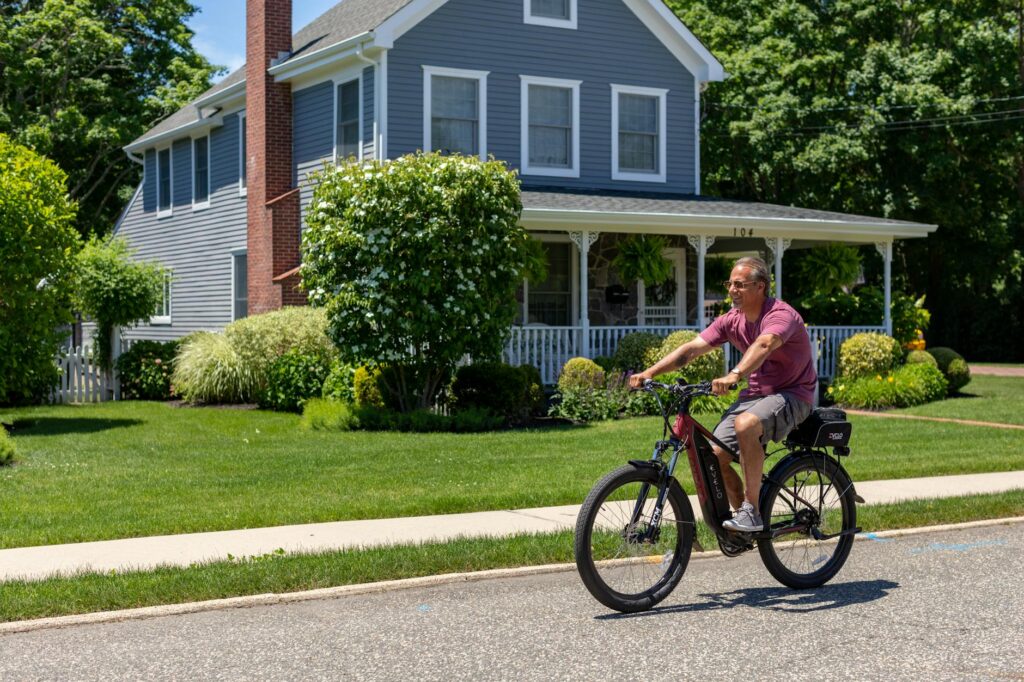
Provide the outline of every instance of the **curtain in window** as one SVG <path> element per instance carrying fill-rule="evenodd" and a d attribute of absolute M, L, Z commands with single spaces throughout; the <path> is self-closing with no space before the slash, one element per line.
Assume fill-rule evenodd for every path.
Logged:
<path fill-rule="evenodd" d="M 544 17 L 570 20 L 570 0 L 531 0 L 531 16 Z"/>
<path fill-rule="evenodd" d="M 247 316 L 247 254 L 237 254 L 233 256 L 234 262 L 233 305 L 234 315 L 233 319 L 240 319 Z"/>
<path fill-rule="evenodd" d="M 572 90 L 568 88 L 534 85 L 530 85 L 528 90 L 529 110 L 529 162 L 531 166 L 566 168 L 571 167 L 572 153 Z"/>
<path fill-rule="evenodd" d="M 159 180 L 158 189 L 158 210 L 170 209 L 171 205 L 171 152 L 169 148 L 158 152 L 158 162 L 159 166 L 158 173 Z"/>
<path fill-rule="evenodd" d="M 478 135 L 479 117 L 479 80 L 442 76 L 433 76 L 431 86 L 431 108 L 432 116 L 431 139 L 433 149 L 446 153 L 461 153 L 467 155 L 479 155 Z"/>
<path fill-rule="evenodd" d="M 195 176 L 194 180 L 195 194 L 194 201 L 199 202 L 204 202 L 208 200 L 209 196 L 209 137 L 203 137 L 195 140 L 194 150 L 196 155 L 195 162 Z"/>
<path fill-rule="evenodd" d="M 339 86 L 338 91 L 338 123 L 337 140 L 338 146 L 337 150 L 339 161 L 352 157 L 358 158 L 360 142 L 359 115 L 359 80 L 354 80 Z"/>
<path fill-rule="evenodd" d="M 546 281 L 529 285 L 527 306 L 528 314 L 528 323 L 538 323 L 553 326 L 571 326 L 572 304 L 571 261 L 572 253 L 570 244 L 544 243 L 543 247 L 547 255 L 548 265 L 548 276 Z"/>
<path fill-rule="evenodd" d="M 658 149 L 659 132 L 658 127 L 659 98 L 654 97 L 621 93 L 619 101 L 619 169 L 624 170 L 650 172 L 657 172 L 659 168 Z"/>

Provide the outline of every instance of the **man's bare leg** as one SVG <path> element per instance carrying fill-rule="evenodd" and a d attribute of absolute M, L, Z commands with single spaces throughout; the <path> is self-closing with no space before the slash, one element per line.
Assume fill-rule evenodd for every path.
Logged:
<path fill-rule="evenodd" d="M 739 443 L 741 465 L 746 485 L 745 500 L 753 505 L 756 511 L 759 503 L 759 494 L 763 472 L 764 456 L 764 449 L 761 444 L 761 438 L 764 432 L 762 422 L 757 416 L 747 413 L 736 416 L 735 424 L 736 432 Z"/>
<path fill-rule="evenodd" d="M 733 509 L 739 509 L 744 498 L 744 494 L 743 483 L 732 466 L 732 457 L 719 447 L 719 446 L 712 444 L 712 448 L 718 460 L 724 483 L 729 501 Z"/>

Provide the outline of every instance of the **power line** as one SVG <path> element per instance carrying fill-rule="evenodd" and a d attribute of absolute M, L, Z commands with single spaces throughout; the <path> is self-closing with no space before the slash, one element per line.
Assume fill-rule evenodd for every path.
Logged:
<path fill-rule="evenodd" d="M 882 123 L 866 126 L 869 129 L 876 129 L 882 132 L 888 132 L 912 130 L 922 130 L 970 125 L 979 125 L 1011 121 L 1024 120 L 1024 113 L 1014 110 L 1014 115 L 997 118 L 991 118 L 968 120 L 956 120 L 950 121 L 938 119 L 925 119 L 889 122 L 889 124 L 903 124 L 901 125 L 889 125 Z M 790 137 L 811 137 L 840 129 L 850 131 L 854 131 L 865 126 L 835 125 L 806 128 L 793 128 L 765 133 L 769 136 Z M 710 137 L 752 137 L 753 133 L 706 133 Z M 989 112 L 993 114 L 1005 112 Z"/>
<path fill-rule="evenodd" d="M 938 102 L 900 105 L 857 105 L 834 107 L 804 107 L 772 106 L 737 104 L 714 102 L 705 100 L 709 108 L 723 108 L 752 109 L 775 112 L 792 111 L 811 113 L 837 111 L 883 111 L 935 107 L 951 104 L 948 102 L 942 103 Z M 974 101 L 974 105 L 997 102 L 1017 101 L 1024 99 L 1024 95 L 1008 97 L 980 99 Z"/>

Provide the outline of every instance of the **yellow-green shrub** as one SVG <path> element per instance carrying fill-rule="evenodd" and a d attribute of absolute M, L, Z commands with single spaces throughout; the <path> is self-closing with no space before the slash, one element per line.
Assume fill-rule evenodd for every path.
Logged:
<path fill-rule="evenodd" d="M 866 332 L 853 335 L 841 344 L 839 351 L 837 376 L 846 379 L 887 374 L 901 363 L 903 356 L 902 348 L 896 339 L 881 333 Z"/>
<path fill-rule="evenodd" d="M 712 351 L 699 357 L 678 371 L 678 376 L 682 376 L 687 383 L 696 383 L 716 378 L 724 374 L 724 357 L 722 349 L 717 348 Z M 690 341 L 698 336 L 697 332 L 690 330 L 681 330 L 671 334 L 663 340 L 659 346 L 648 351 L 645 360 L 646 366 L 650 366 L 667 356 L 681 345 Z"/>
<path fill-rule="evenodd" d="M 576 389 L 599 389 L 605 386 L 605 371 L 593 361 L 587 358 L 577 357 L 569 360 L 565 363 L 558 379 L 558 386 L 561 391 Z"/>
<path fill-rule="evenodd" d="M 4 466 L 9 464 L 13 461 L 16 454 L 16 448 L 13 440 L 2 426 L 0 426 L 0 466 Z"/>
<path fill-rule="evenodd" d="M 259 378 L 250 365 L 246 363 L 225 336 L 217 333 L 199 332 L 187 337 L 176 356 L 172 382 L 174 392 L 188 402 L 221 403 L 241 403 L 254 401 L 261 386 Z"/>
<path fill-rule="evenodd" d="M 353 378 L 353 390 L 356 406 L 371 406 L 383 408 L 385 405 L 379 385 L 381 371 L 377 368 L 371 370 L 364 366 L 356 369 Z"/>

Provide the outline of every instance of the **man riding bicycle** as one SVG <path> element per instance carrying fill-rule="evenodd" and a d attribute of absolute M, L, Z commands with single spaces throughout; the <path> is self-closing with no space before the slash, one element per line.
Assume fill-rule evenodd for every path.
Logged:
<path fill-rule="evenodd" d="M 717 396 L 728 393 L 732 385 L 746 378 L 749 385 L 726 411 L 713 435 L 733 450 L 738 449 L 746 487 L 732 468 L 732 457 L 716 444 L 712 444 L 721 467 L 729 501 L 736 511 L 734 518 L 723 522 L 724 528 L 744 532 L 761 531 L 764 523 L 757 512 L 766 442 L 780 441 L 811 413 L 818 378 L 811 356 L 809 338 L 800 315 L 789 305 L 768 295 L 770 280 L 766 263 L 760 258 L 748 257 L 737 260 L 725 285 L 732 299 L 733 308 L 719 317 L 695 339 L 682 345 L 657 363 L 630 378 L 631 388 L 640 388 L 645 380 L 677 369 L 728 341 L 743 353 L 741 361 L 725 375 L 712 381 L 712 390 Z"/>

